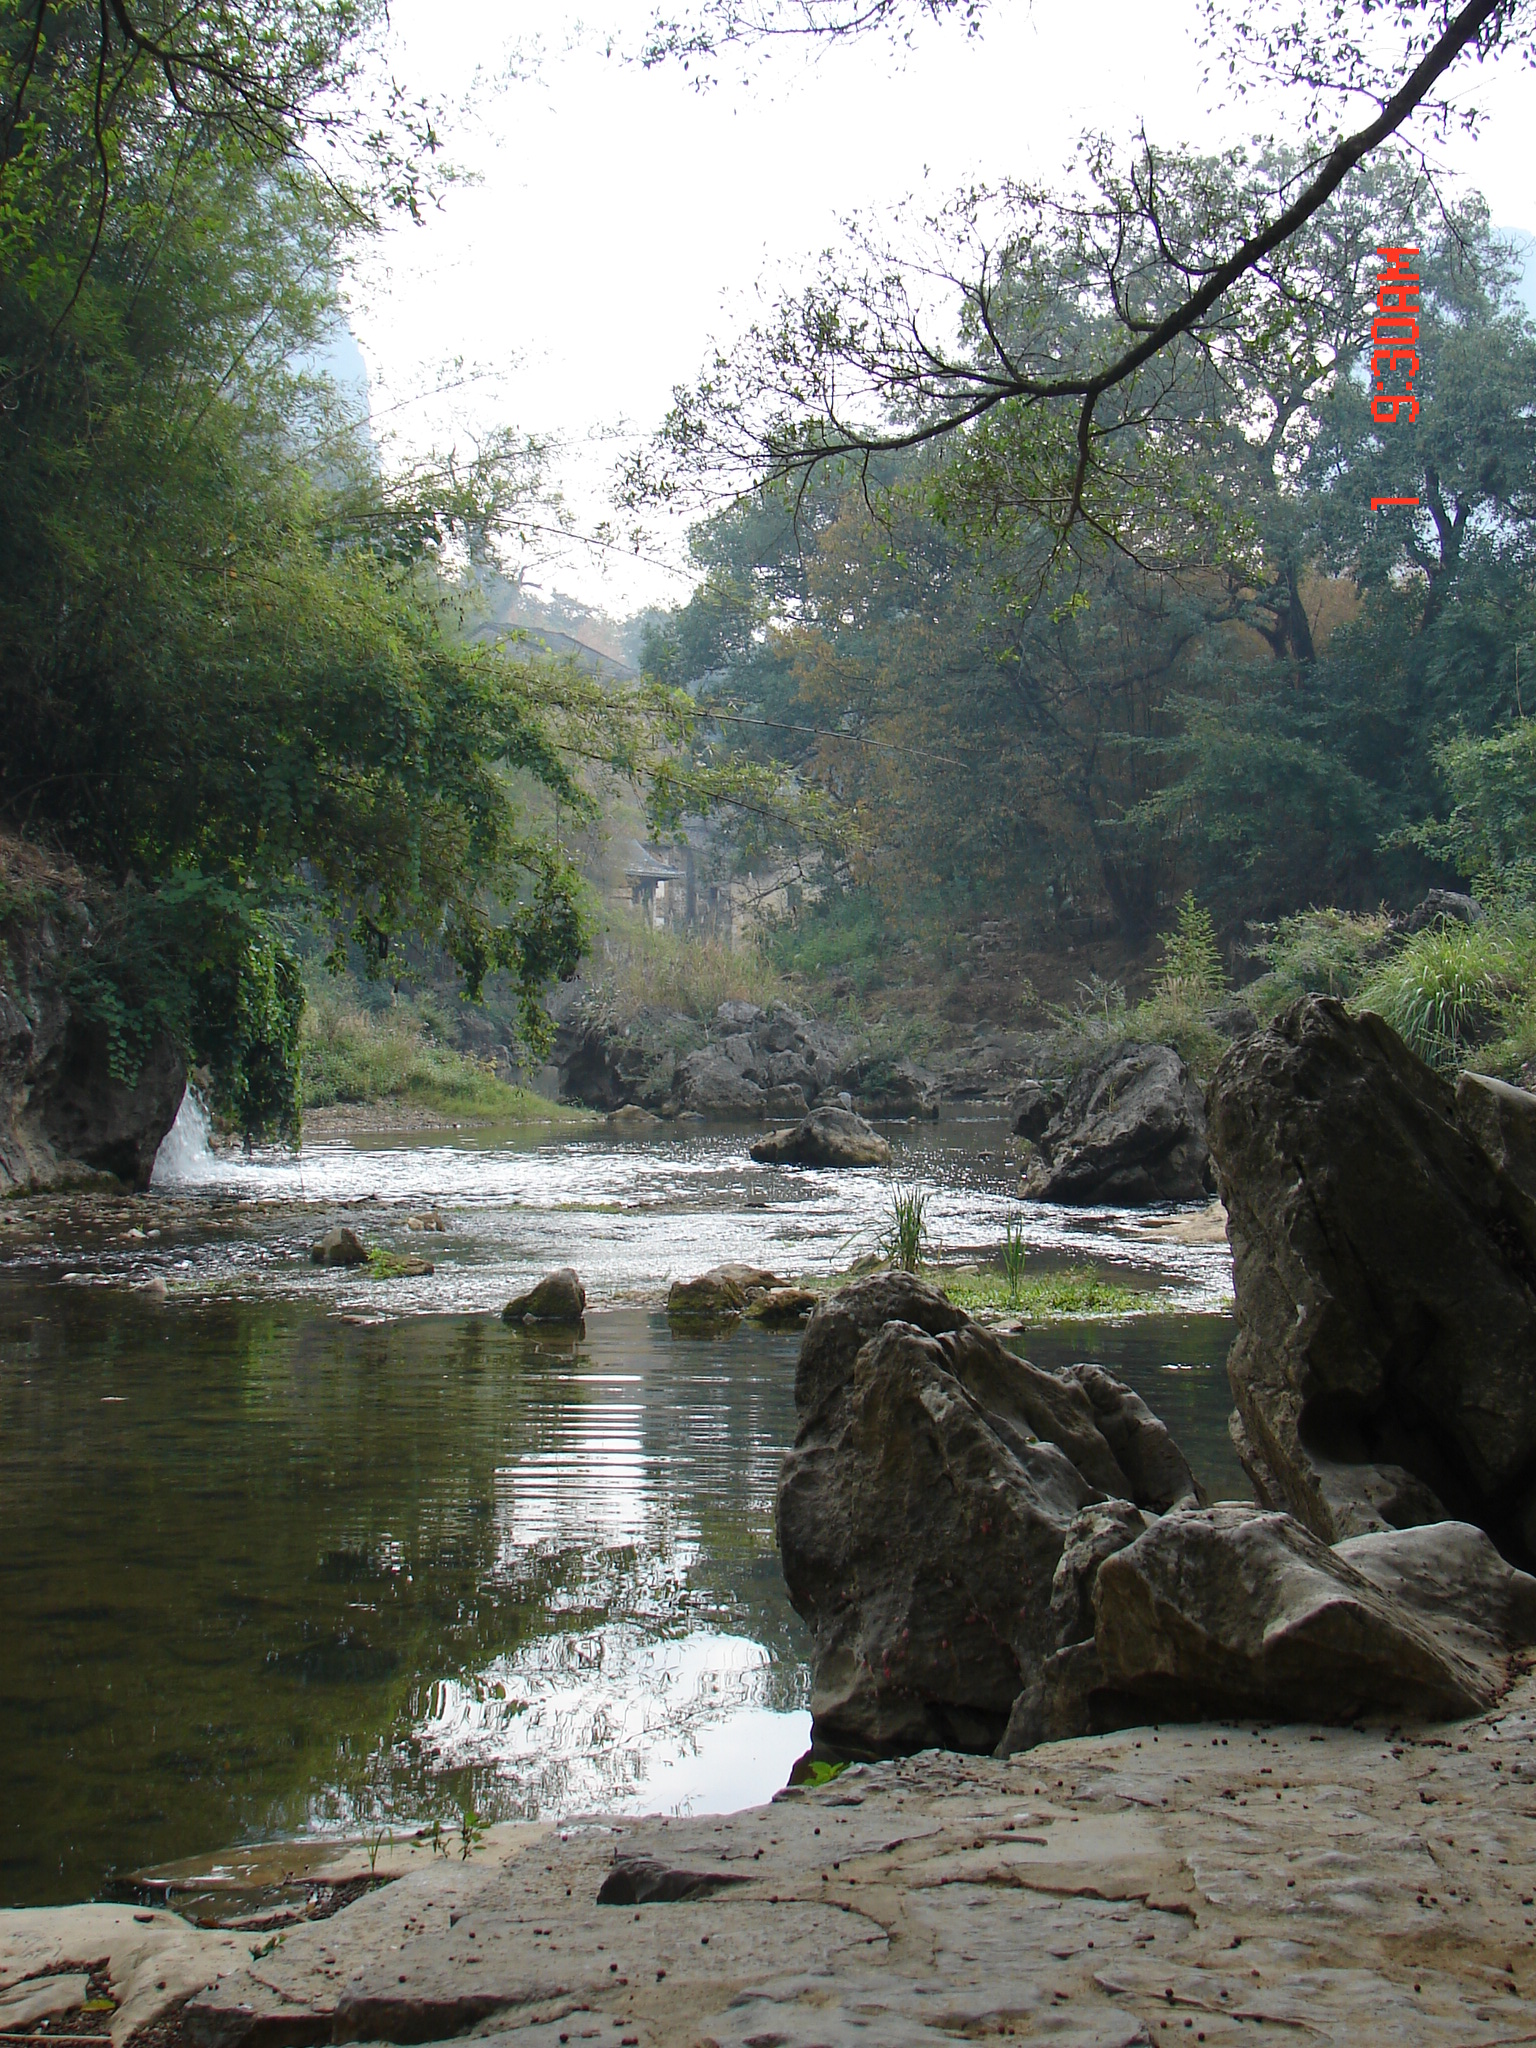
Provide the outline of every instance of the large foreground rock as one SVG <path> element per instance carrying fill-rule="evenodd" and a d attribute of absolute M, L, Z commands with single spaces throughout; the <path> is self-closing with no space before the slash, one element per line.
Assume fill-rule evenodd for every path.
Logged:
<path fill-rule="evenodd" d="M 1536 1682 L 1526 1679 L 1492 1716 L 1417 1732 L 1302 1726 L 1137 1727 L 1005 1761 L 934 1753 L 858 1768 L 744 1812 L 696 1817 L 617 1817 L 570 1828 L 504 1825 L 444 1859 L 427 1838 L 373 1845 L 385 1884 L 329 1918 L 285 1926 L 278 1944 L 258 1928 L 237 1934 L 129 1904 L 0 1913 L 0 1982 L 16 1986 L 97 1965 L 121 2005 L 110 2017 L 113 2048 L 129 2037 L 238 2048 L 350 2041 L 427 2042 L 463 2029 L 512 2048 L 627 2041 L 649 2048 L 780 2043 L 782 2048 L 942 2048 L 1010 2040 L 1069 2048 L 1296 2043 L 1305 2048 L 1445 2048 L 1526 2038 L 1533 1987 L 1531 1872 L 1536 1863 Z M 597 1903 L 618 1867 L 674 1874 L 639 1905 Z M 314 1842 L 286 1847 L 286 1867 L 303 1872 Z M 354 1844 L 348 1869 L 367 1881 L 371 1859 Z"/>
<path fill-rule="evenodd" d="M 880 1274 L 846 1289 L 818 1308 L 807 1331 L 796 1373 L 797 1436 L 781 1473 L 777 1511 L 781 1558 L 792 1601 L 813 1631 L 813 1713 L 817 1743 L 839 1753 L 874 1755 L 938 1746 L 989 1751 L 1003 1735 L 1014 1701 L 1061 1643 L 1051 1611 L 1052 1582 L 1069 1526 L 1088 1503 L 1114 1497 L 1159 1510 L 1196 1497 L 1195 1482 L 1168 1434 L 1132 1392 L 1095 1367 L 1057 1376 L 1017 1358 L 933 1290 L 905 1274 Z"/>
<path fill-rule="evenodd" d="M 864 1168 L 890 1164 L 892 1155 L 889 1143 L 858 1115 L 845 1109 L 825 1108 L 814 1111 L 795 1126 L 770 1133 L 750 1147 L 750 1156 L 758 1162 L 841 1168 Z"/>
<path fill-rule="evenodd" d="M 1361 1537 L 1336 1550 L 1323 1545 L 1289 1515 L 1229 1503 L 1162 1516 L 1099 1565 L 1092 1596 L 1097 1665 L 1092 1721 L 1258 1717 L 1273 1720 L 1448 1719 L 1484 1711 L 1506 1690 L 1513 1652 L 1536 1638 L 1536 1581 L 1508 1566 L 1484 1534 L 1462 1523 Z"/>
<path fill-rule="evenodd" d="M 1485 1527 L 1514 1562 L 1536 1562 L 1536 1097 L 1469 1074 L 1454 1092 L 1376 1016 L 1350 1017 L 1337 1001 L 1310 996 L 1224 1058 L 1211 1085 L 1211 1135 L 1234 1253 L 1237 1335 L 1228 1366 L 1236 1408 L 1232 1434 L 1262 1503 L 1285 1507 L 1324 1541 L 1454 1517 Z"/>
<path fill-rule="evenodd" d="M 1069 1204 L 1144 1205 L 1155 1202 L 1206 1200 L 1213 1189 L 1202 1096 L 1181 1056 L 1169 1046 L 1125 1044 L 1074 1078 L 1061 1105 L 1038 1138 L 1038 1152 L 1026 1169 L 1022 1191 L 1028 1198 Z"/>

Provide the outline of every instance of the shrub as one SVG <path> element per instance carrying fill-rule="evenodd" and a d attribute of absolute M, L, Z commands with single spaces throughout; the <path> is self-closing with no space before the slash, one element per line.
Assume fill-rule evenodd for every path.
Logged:
<path fill-rule="evenodd" d="M 735 950 L 718 938 L 687 936 L 625 919 L 612 923 L 602 939 L 595 986 L 622 1012 L 657 1009 L 678 1011 L 706 1022 L 726 1000 L 747 1000 L 766 1008 L 784 996 L 780 975 L 751 944 Z"/>
<path fill-rule="evenodd" d="M 1389 921 L 1384 912 L 1360 914 L 1313 908 L 1284 919 L 1274 926 L 1252 928 L 1258 941 L 1252 953 L 1267 964 L 1267 972 L 1244 991 L 1245 998 L 1262 1020 L 1276 1014 L 1305 993 L 1325 993 L 1347 1000 L 1357 994 L 1391 945 Z"/>

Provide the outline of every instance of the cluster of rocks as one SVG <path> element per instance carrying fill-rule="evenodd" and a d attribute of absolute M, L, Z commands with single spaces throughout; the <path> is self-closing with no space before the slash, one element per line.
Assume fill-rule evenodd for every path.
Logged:
<path fill-rule="evenodd" d="M 1153 1720 L 1259 1715 L 1269 1719 L 1448 1718 L 1484 1710 L 1510 1681 L 1516 1648 L 1536 1640 L 1536 1581 L 1509 1565 L 1482 1529 L 1460 1522 L 1359 1536 L 1331 1548 L 1292 1515 L 1248 1503 L 1207 1504 L 1177 1444 L 1136 1394 L 1099 1365 L 1048 1372 L 1014 1355 L 929 1286 L 893 1272 L 858 1282 L 817 1308 L 803 1342 L 796 1376 L 797 1436 L 780 1475 L 779 1546 L 791 1599 L 812 1630 L 814 1740 L 831 1755 L 882 1756 L 938 1747 L 1009 1754 L 1040 1742 Z"/>
<path fill-rule="evenodd" d="M 816 1293 L 790 1283 L 770 1270 L 741 1263 L 724 1263 L 693 1279 L 674 1282 L 669 1291 L 665 1311 L 674 1325 L 716 1328 L 744 1316 L 773 1329 L 793 1328 L 804 1324 L 819 1302 Z"/>
<path fill-rule="evenodd" d="M 851 1107 L 860 1067 L 846 1040 L 832 1028 L 778 1004 L 768 1011 L 748 1002 L 727 1001 L 707 1027 L 679 1013 L 646 1012 L 620 1023 L 601 1009 L 578 1007 L 560 1026 L 554 1052 L 562 1098 L 612 1112 L 631 1105 L 665 1118 L 687 1113 L 732 1121 L 799 1120 L 816 1104 Z"/>

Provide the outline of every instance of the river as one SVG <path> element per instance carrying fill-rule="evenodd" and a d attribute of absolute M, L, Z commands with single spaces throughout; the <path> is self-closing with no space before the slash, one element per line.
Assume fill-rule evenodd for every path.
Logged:
<path fill-rule="evenodd" d="M 674 1335 L 659 1310 L 668 1282 L 730 1257 L 823 1277 L 874 1251 L 896 1181 L 924 1188 L 934 1241 L 947 1257 L 989 1257 L 1010 1217 L 1023 1217 L 1035 1267 L 1085 1262 L 1146 1287 L 1156 1311 L 1114 1323 L 1041 1325 L 1021 1341 L 1042 1364 L 1095 1357 L 1123 1374 L 1168 1421 L 1214 1494 L 1245 1490 L 1225 1433 L 1230 1264 L 1224 1246 L 1169 1244 L 1127 1212 L 1071 1212 L 1018 1203 L 1002 1124 L 957 1121 L 896 1131 L 893 1173 L 843 1174 L 754 1167 L 742 1131 L 456 1131 L 324 1144 L 251 1160 L 214 1157 L 190 1108 L 163 1149 L 151 1197 L 47 1211 L 35 1232 L 14 1228 L 0 1278 L 0 1904 L 96 1896 L 131 1869 L 241 1841 L 608 1810 L 721 1811 L 769 1797 L 808 1742 L 806 1637 L 781 1584 L 773 1535 L 773 1486 L 793 1425 L 794 1334 Z M 590 1294 L 585 1338 L 530 1340 L 489 1313 L 553 1265 L 576 1265 Z M 331 1220 L 348 1220 L 371 1245 L 432 1259 L 431 1276 L 380 1280 L 313 1268 L 306 1246 Z M 436 1206 L 448 1229 L 412 1232 L 407 1218 Z"/>

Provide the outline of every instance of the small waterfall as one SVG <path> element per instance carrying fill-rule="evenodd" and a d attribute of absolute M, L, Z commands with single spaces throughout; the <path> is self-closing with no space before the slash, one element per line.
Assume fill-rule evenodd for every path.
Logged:
<path fill-rule="evenodd" d="M 210 1122 L 205 1105 L 192 1087 L 188 1085 L 174 1122 L 158 1149 L 151 1177 L 151 1188 L 162 1189 L 208 1182 L 222 1177 L 222 1168 L 209 1143 Z"/>

